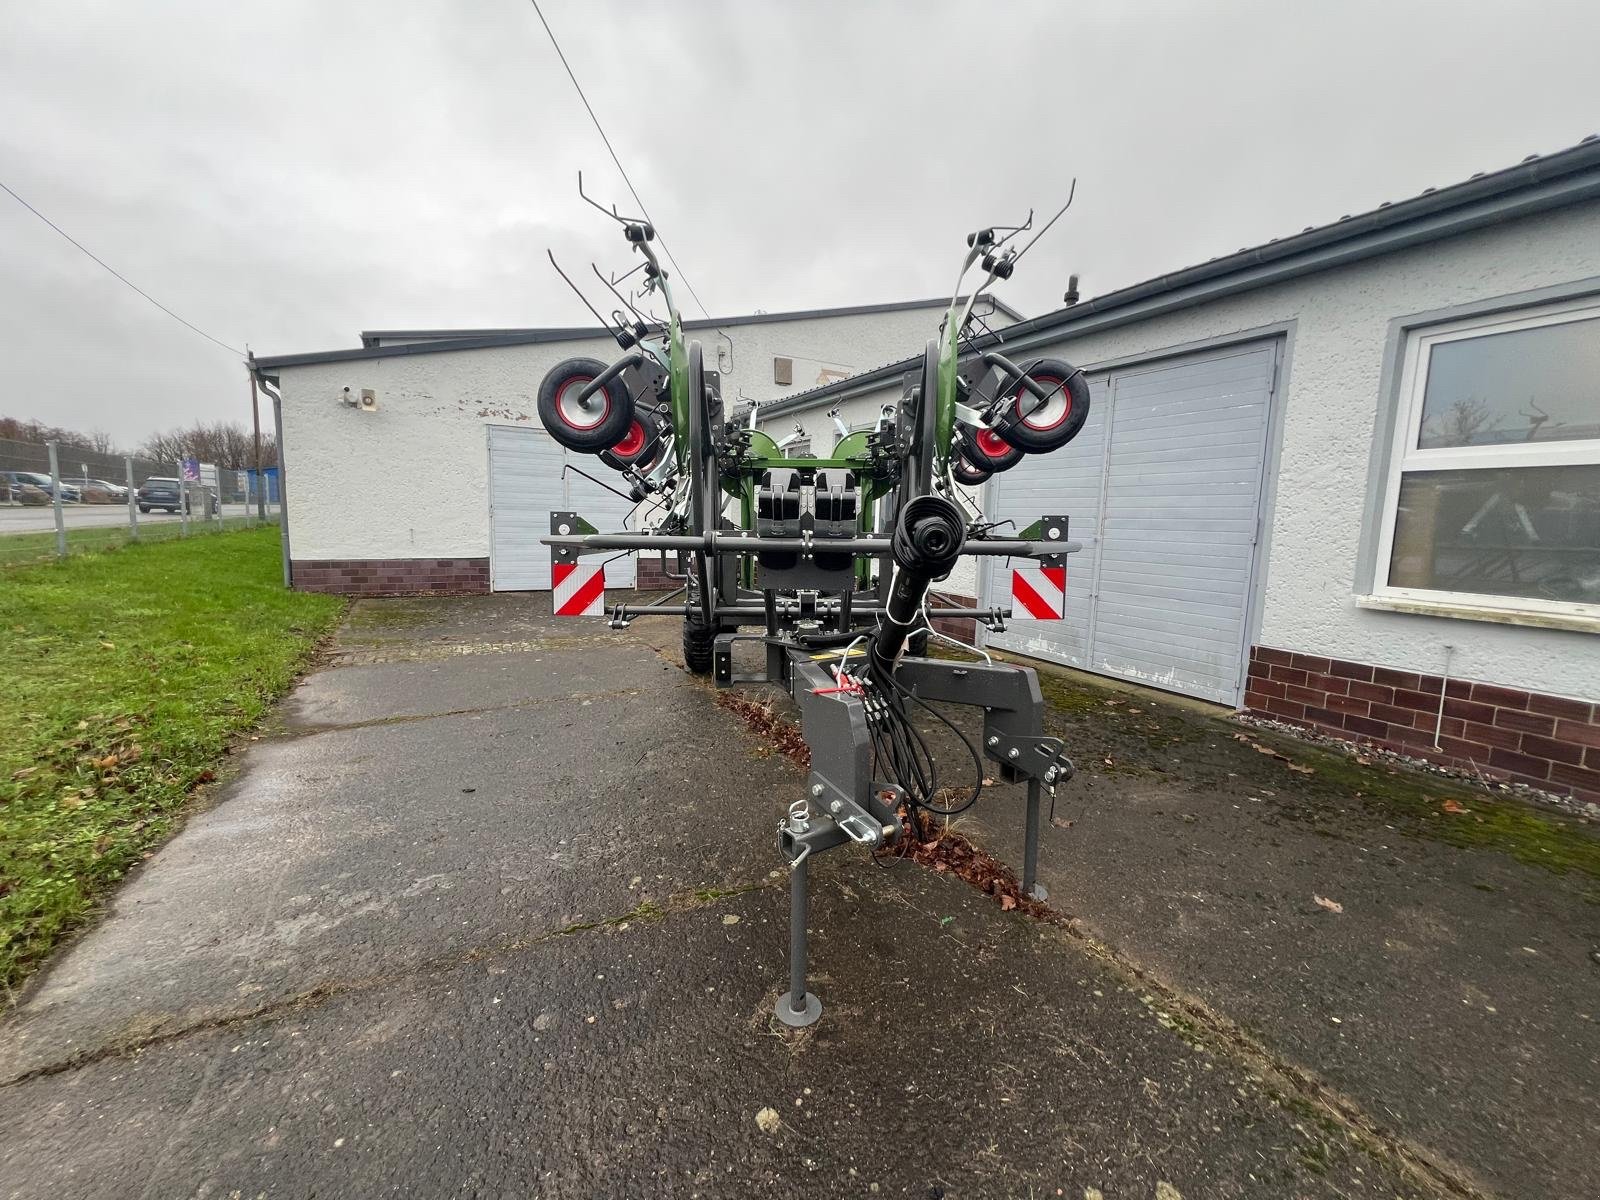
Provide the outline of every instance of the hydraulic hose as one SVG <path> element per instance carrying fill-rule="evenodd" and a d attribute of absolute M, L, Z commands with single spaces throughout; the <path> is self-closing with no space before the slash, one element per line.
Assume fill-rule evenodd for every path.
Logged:
<path fill-rule="evenodd" d="M 965 538 L 965 520 L 956 504 L 941 496 L 924 495 L 910 501 L 900 512 L 890 547 L 896 568 L 878 633 L 872 644 L 872 665 L 886 676 L 891 672 L 907 637 L 922 623 L 921 610 L 932 582 L 948 574 L 959 558 Z"/>

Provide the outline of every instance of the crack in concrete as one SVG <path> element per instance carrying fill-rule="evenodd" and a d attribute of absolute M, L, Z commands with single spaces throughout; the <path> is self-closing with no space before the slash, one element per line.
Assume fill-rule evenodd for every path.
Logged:
<path fill-rule="evenodd" d="M 287 741 L 329 733 L 386 727 L 459 716 L 481 715 L 494 712 L 513 711 L 553 704 L 569 704 L 591 700 L 605 700 L 641 694 L 640 688 L 625 688 L 558 696 L 531 698 L 501 704 L 460 708 L 426 713 L 403 714 L 348 723 L 306 724 L 284 729 L 273 736 L 274 741 Z"/>
<path fill-rule="evenodd" d="M 765 878 L 756 881 L 696 889 L 673 895 L 662 904 L 646 901 L 627 911 L 591 921 L 576 922 L 537 935 L 421 961 L 399 971 L 343 980 L 327 980 L 303 991 L 246 1009 L 220 1013 L 162 1030 L 159 1026 L 134 1036 L 118 1038 L 27 1070 L 0 1082 L 0 1090 L 17 1087 L 37 1079 L 59 1075 L 111 1059 L 124 1058 L 198 1034 L 258 1022 L 270 1022 L 314 1009 L 328 1001 L 342 996 L 375 991 L 412 980 L 442 974 L 476 963 L 497 961 L 558 940 L 634 923 L 653 925 L 671 917 L 713 908 L 722 901 L 778 885 L 784 881 Z"/>

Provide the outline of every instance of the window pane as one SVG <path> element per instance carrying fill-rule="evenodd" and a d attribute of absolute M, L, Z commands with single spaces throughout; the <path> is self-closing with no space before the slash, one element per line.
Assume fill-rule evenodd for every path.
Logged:
<path fill-rule="evenodd" d="M 1389 576 L 1390 586 L 1600 604 L 1600 464 L 1564 467 L 1512 468 L 1405 473 L 1402 481 Z"/>
<path fill-rule="evenodd" d="M 1422 449 L 1449 447 L 1600 438 L 1600 318 L 1593 318 L 1434 344 L 1430 354 L 1418 447 Z"/>

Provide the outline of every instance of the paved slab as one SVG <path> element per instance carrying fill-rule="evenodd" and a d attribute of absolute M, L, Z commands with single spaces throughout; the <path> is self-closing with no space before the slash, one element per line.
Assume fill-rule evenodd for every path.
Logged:
<path fill-rule="evenodd" d="M 813 906 L 817 985 L 828 1001 L 825 1023 L 807 1035 L 779 1030 L 770 1015 L 785 942 L 786 894 L 775 888 L 351 991 L 268 1020 L 241 1023 L 0 1091 L 0 1120 L 9 1133 L 0 1171 L 14 1195 L 55 1197 L 128 1196 L 204 1195 L 731 1196 L 770 1194 L 948 1197 L 1079 1195 L 1092 1186 L 1111 1196 L 1388 1196 L 1410 1193 L 1369 1159 L 1281 1107 L 1241 1073 L 1167 1029 L 1122 981 L 1040 926 L 1005 916 L 966 887 L 918 870 L 889 873 L 829 871 Z"/>
<path fill-rule="evenodd" d="M 1055 680 L 1051 730 L 1065 738 L 1082 772 L 1058 797 L 1055 825 L 1043 829 L 1040 877 L 1055 904 L 1142 968 L 1213 1007 L 1282 1061 L 1307 1069 L 1385 1128 L 1420 1144 L 1464 1180 L 1488 1193 L 1529 1199 L 1594 1194 L 1600 1123 L 1600 887 L 1589 875 L 1554 873 L 1497 851 L 1418 835 L 1419 826 L 1477 817 L 1438 811 L 1441 797 L 1453 794 L 1468 808 L 1485 802 L 1458 787 L 1376 764 L 1364 771 L 1288 744 L 1310 774 L 1256 751 L 1261 736 L 1203 709 L 1045 669 Z M 1001 789 L 961 824 L 966 833 L 1012 864 L 1022 856 L 1021 788 Z M 955 780 L 966 781 L 965 752 L 945 728 L 929 719 L 922 726 Z M 1384 798 L 1395 791 L 1434 797 L 1434 815 L 1421 821 Z M 970 710 L 945 709 L 970 734 L 979 727 Z M 1316 903 L 1318 895 L 1342 907 L 1337 914 Z"/>
<path fill-rule="evenodd" d="M 1092 721 L 1076 731 L 1078 751 L 1111 760 L 1075 784 L 1046 850 L 1045 879 L 1112 947 L 1009 913 L 959 883 L 906 863 L 885 871 L 848 852 L 819 859 L 812 919 L 814 983 L 828 1006 L 823 1024 L 797 1035 L 769 1016 L 785 968 L 787 901 L 771 831 L 803 780 L 672 663 L 675 631 L 641 623 L 618 637 L 550 618 L 544 596 L 360 603 L 325 669 L 308 677 L 228 786 L 123 889 L 106 921 L 70 948 L 0 1030 L 0 1196 L 625 1195 L 746 1196 L 783 1188 L 811 1195 L 1212 1197 L 1475 1195 L 1469 1172 L 1430 1173 L 1408 1137 L 1441 1161 L 1466 1161 L 1506 1194 L 1579 1194 L 1591 1043 L 1556 1022 L 1556 1003 L 1580 996 L 1515 959 L 1529 1007 L 1504 1050 L 1486 1008 L 1461 1017 L 1447 906 L 1482 881 L 1514 893 L 1513 916 L 1486 920 L 1466 977 L 1541 922 L 1574 920 L 1569 902 L 1511 863 L 1446 872 L 1431 843 L 1344 836 L 1383 825 L 1303 822 L 1288 804 L 1246 805 L 1270 762 L 1246 749 L 1199 742 L 1190 716 L 1159 713 L 1144 764 Z M 999 794 L 964 828 L 1008 853 L 1020 830 L 1021 796 Z M 1519 1053 L 1548 1095 L 1515 1093 L 1500 1072 Z M 1295 1072 L 1322 1067 L 1356 1103 L 1342 1110 Z M 1344 925 L 1297 898 L 1311 883 L 1345 902 Z M 1405 942 L 1400 970 L 1373 974 L 1379 936 Z M 1186 787 L 1156 773 L 1156 747 L 1182 758 Z M 1576 936 L 1529 944 L 1566 968 Z"/>

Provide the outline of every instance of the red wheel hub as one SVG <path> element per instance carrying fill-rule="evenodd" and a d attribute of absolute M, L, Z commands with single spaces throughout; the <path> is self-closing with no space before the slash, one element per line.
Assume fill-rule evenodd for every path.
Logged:
<path fill-rule="evenodd" d="M 623 458 L 630 458 L 638 454 L 643 450 L 646 440 L 646 434 L 641 422 L 634 420 L 630 425 L 626 434 L 612 449 L 614 453 Z"/>

